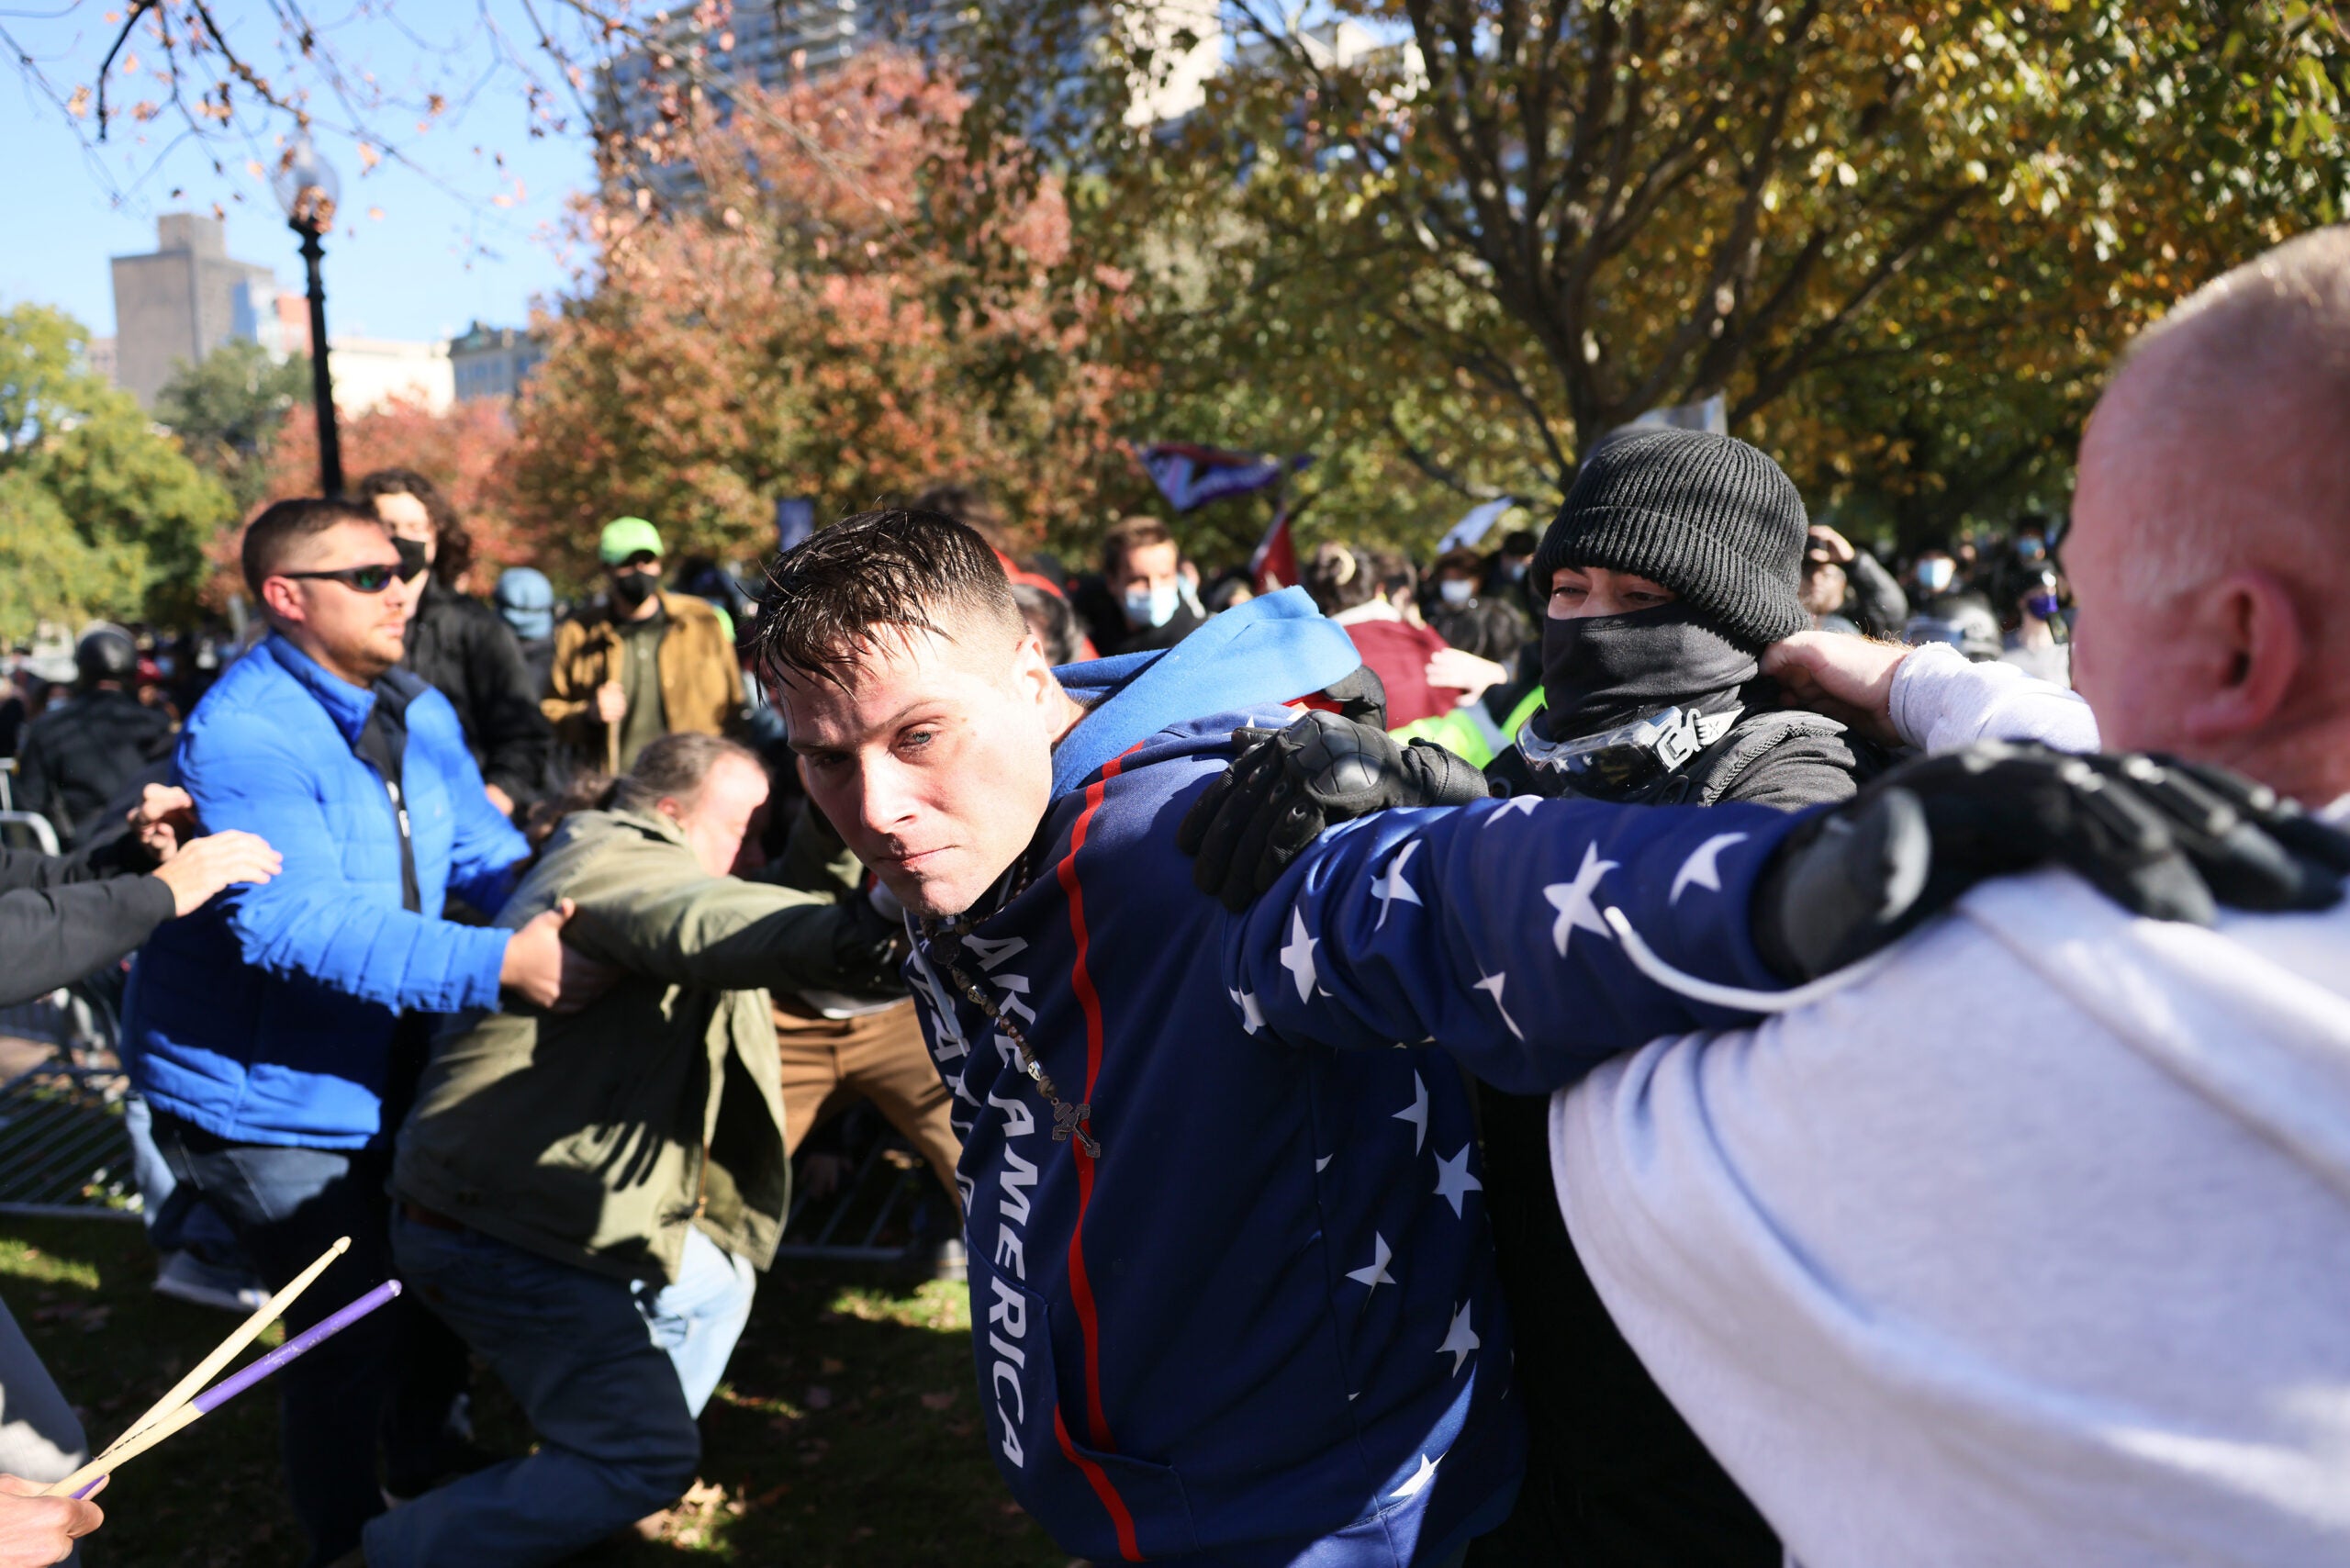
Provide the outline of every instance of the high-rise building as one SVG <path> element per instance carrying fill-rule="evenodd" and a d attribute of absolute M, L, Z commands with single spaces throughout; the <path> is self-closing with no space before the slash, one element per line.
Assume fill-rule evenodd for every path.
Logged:
<path fill-rule="evenodd" d="M 114 257 L 111 265 L 116 314 L 115 376 L 145 408 L 181 365 L 198 363 L 213 349 L 235 338 L 259 342 L 276 353 L 284 353 L 274 273 L 268 266 L 234 260 L 225 252 L 225 222 L 208 216 L 175 212 L 158 217 L 158 250 L 149 254 Z"/>
<path fill-rule="evenodd" d="M 658 111 L 656 91 L 663 84 L 699 87 L 722 107 L 726 83 L 746 79 L 772 91 L 835 68 L 861 50 L 883 43 L 898 43 L 930 56 L 953 53 L 957 39 L 970 26 L 972 0 L 778 0 L 766 7 L 738 6 L 723 27 L 705 31 L 688 13 L 675 16 L 656 32 L 655 46 L 628 51 L 606 68 L 600 84 L 599 121 L 634 137 L 652 129 Z M 1173 62 L 1165 81 L 1141 95 L 1129 115 L 1134 123 L 1144 124 L 1181 118 L 1203 101 L 1203 84 L 1220 64 L 1224 41 L 1217 0 L 1162 0 L 1141 23 L 1147 43 L 1165 56 L 1181 34 L 1190 34 L 1193 46 Z M 1073 73 L 1074 62 L 1040 65 L 1040 81 L 1055 81 Z"/>

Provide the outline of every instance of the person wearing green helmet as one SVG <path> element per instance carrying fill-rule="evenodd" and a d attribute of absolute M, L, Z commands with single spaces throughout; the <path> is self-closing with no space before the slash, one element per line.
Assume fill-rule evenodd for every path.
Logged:
<path fill-rule="evenodd" d="M 710 604 L 691 595 L 664 592 L 659 584 L 665 551 L 659 531 L 644 518 L 622 517 L 605 525 L 598 546 L 608 589 L 601 601 L 557 628 L 547 695 L 541 704 L 562 743 L 577 760 L 615 776 L 626 769 L 649 742 L 670 733 L 734 734 L 741 726 L 744 700 L 741 669 L 729 632 Z"/>

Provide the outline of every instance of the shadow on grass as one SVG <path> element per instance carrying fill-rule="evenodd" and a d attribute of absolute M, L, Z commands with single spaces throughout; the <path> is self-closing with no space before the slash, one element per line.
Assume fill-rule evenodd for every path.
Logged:
<path fill-rule="evenodd" d="M 969 1358 L 965 1287 L 913 1282 L 869 1269 L 784 1264 L 762 1280 L 755 1313 L 717 1397 L 704 1416 L 703 1485 L 670 1516 L 660 1540 L 616 1540 L 573 1560 L 598 1568 L 641 1568 L 694 1559 L 811 1568 L 1060 1568 L 1068 1560 L 1009 1499 L 985 1450 Z M 233 1327 L 235 1317 L 153 1295 L 153 1259 L 138 1226 L 119 1223 L 0 1219 L 0 1290 L 98 1445 L 111 1439 Z M 83 1553 L 87 1563 L 210 1568 L 298 1562 L 302 1542 L 281 1491 L 275 1401 L 263 1388 L 206 1417 L 199 1427 L 128 1465 L 101 1499 L 108 1519 Z M 495 1452 L 522 1452 L 529 1432 L 504 1390 L 485 1372 L 475 1383 L 477 1435 Z"/>

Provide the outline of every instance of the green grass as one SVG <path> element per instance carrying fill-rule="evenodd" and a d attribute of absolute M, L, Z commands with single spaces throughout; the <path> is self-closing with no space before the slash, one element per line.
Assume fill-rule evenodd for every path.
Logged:
<path fill-rule="evenodd" d="M 784 1264 L 762 1280 L 755 1315 L 704 1421 L 703 1486 L 677 1508 L 661 1541 L 615 1540 L 573 1560 L 599 1568 L 722 1562 L 816 1568 L 1060 1568 L 1069 1561 L 1009 1498 L 987 1454 L 969 1363 L 968 1297 L 962 1285 L 905 1282 L 871 1269 Z M 109 1439 L 234 1326 L 233 1317 L 153 1295 L 153 1260 L 138 1226 L 107 1222 L 0 1220 L 0 1291 L 98 1443 Z M 276 1452 L 276 1404 L 262 1390 L 233 1403 L 124 1470 L 104 1495 L 106 1527 L 84 1547 L 87 1563 L 222 1568 L 298 1562 L 301 1539 L 285 1502 Z M 475 1383 L 477 1435 L 498 1452 L 522 1452 L 529 1431 L 497 1381 L 484 1372 Z"/>

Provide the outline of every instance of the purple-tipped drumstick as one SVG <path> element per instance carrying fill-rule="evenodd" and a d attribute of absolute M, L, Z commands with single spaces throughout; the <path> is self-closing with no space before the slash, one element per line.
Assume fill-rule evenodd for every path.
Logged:
<path fill-rule="evenodd" d="M 402 1293 L 397 1280 L 388 1280 L 269 1353 L 190 1399 L 189 1406 L 196 1416 L 209 1413 L 358 1319 L 364 1317 Z M 78 1498 L 86 1498 L 106 1477 L 100 1476 L 73 1494 Z"/>

